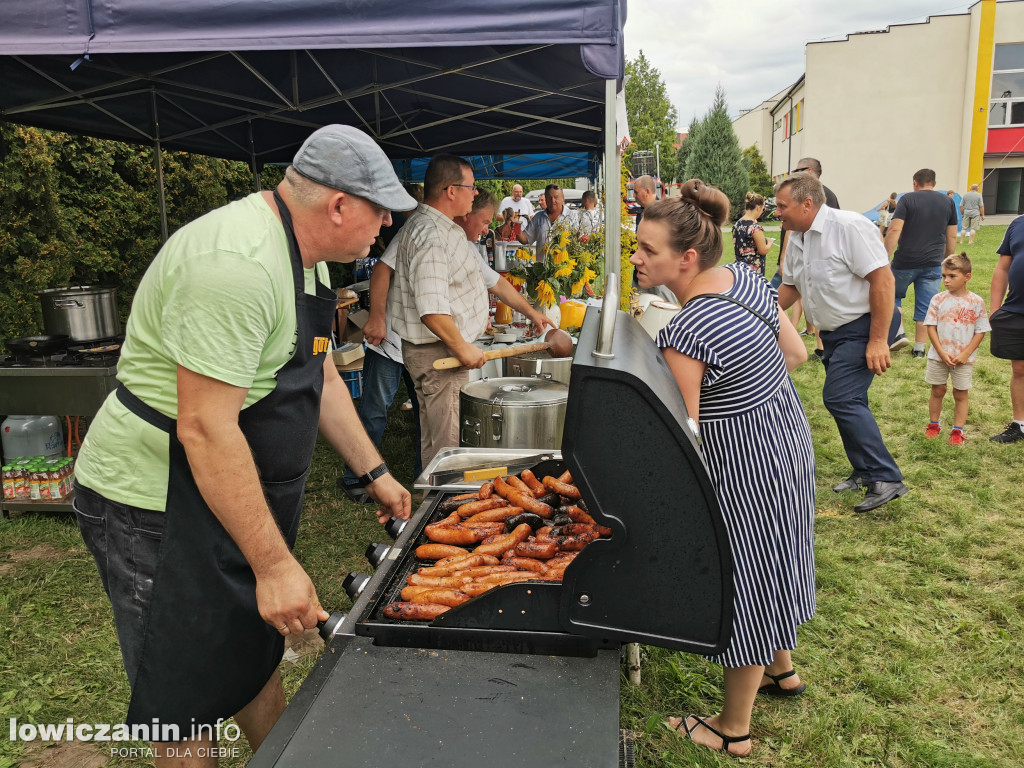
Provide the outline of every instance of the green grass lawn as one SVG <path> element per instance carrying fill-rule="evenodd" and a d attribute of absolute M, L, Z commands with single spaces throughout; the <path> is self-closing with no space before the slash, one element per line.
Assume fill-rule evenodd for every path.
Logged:
<path fill-rule="evenodd" d="M 929 388 L 923 381 L 924 363 L 905 350 L 894 355 L 894 367 L 873 384 L 870 401 L 887 443 L 905 474 L 912 493 L 873 514 L 854 515 L 855 494 L 833 494 L 831 486 L 850 472 L 834 424 L 821 403 L 822 366 L 809 362 L 793 373 L 812 427 L 818 467 L 817 530 L 818 615 L 803 627 L 794 657 L 809 691 L 796 700 L 759 700 L 754 709 L 752 766 L 1010 767 L 1024 765 L 1024 680 L 1021 650 L 1024 624 L 1024 444 L 1000 445 L 987 442 L 1009 421 L 1009 363 L 990 357 L 986 340 L 976 365 L 965 447 L 924 439 Z M 119 722 L 126 712 L 128 693 L 108 604 L 91 560 L 69 515 L 25 514 L 0 523 L 0 709 L 4 720 L 45 722 Z M 721 704 L 721 669 L 695 656 L 645 647 L 642 686 L 622 682 L 622 727 L 636 733 L 638 766 L 727 766 L 734 761 L 690 744 L 660 725 L 667 715 L 714 713 Z M 350 570 L 365 571 L 364 546 L 383 537 L 370 508 L 343 501 L 333 484 L 343 465 L 322 447 L 317 452 L 296 550 L 318 587 L 323 605 L 343 611 L 350 605 L 340 581 Z M 411 482 L 411 418 L 395 402 L 383 451 L 403 481 Z M 970 289 L 986 298 L 1002 227 L 986 227 L 968 252 L 976 264 Z M 315 661 L 310 657 L 284 669 L 286 692 L 293 694 Z M 19 764 L 25 745 L 8 742 L 5 729 L 0 744 L 0 768 Z M 942 421 L 947 429 L 953 415 L 950 398 Z M 138 761 L 113 759 L 110 765 L 138 765 Z M 223 765 L 242 765 L 244 756 Z"/>

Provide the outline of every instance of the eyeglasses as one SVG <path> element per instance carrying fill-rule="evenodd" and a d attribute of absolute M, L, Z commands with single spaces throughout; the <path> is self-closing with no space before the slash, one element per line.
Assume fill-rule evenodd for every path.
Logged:
<path fill-rule="evenodd" d="M 810 167 L 802 167 L 794 170 L 794 173 L 799 172 L 806 172 L 812 170 Z"/>
<path fill-rule="evenodd" d="M 470 189 L 474 190 L 474 192 L 478 192 L 479 188 L 474 185 L 454 184 L 450 184 L 449 187 L 458 187 Z"/>

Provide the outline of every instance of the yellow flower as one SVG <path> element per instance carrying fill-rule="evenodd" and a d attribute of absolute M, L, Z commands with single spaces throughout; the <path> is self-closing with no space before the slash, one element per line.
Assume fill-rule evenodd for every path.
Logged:
<path fill-rule="evenodd" d="M 552 288 L 547 282 L 542 280 L 537 284 L 537 300 L 543 307 L 549 307 L 553 305 L 555 300 L 554 292 Z"/>
<path fill-rule="evenodd" d="M 564 263 L 569 258 L 568 251 L 561 249 L 555 249 L 550 251 L 552 263 L 558 265 Z"/>
<path fill-rule="evenodd" d="M 571 260 L 561 266 L 553 273 L 552 278 L 556 279 L 566 277 L 572 274 L 576 264 L 575 260 Z"/>
<path fill-rule="evenodd" d="M 563 229 L 559 238 L 558 243 L 559 248 L 563 249 L 567 248 L 569 241 L 569 232 L 567 229 Z"/>
<path fill-rule="evenodd" d="M 516 251 L 515 256 L 516 259 L 524 261 L 534 261 L 535 257 L 534 252 L 528 249 L 523 249 L 521 248 Z"/>
<path fill-rule="evenodd" d="M 584 270 L 583 283 L 586 284 L 590 284 L 597 277 L 596 272 L 588 267 Z"/>
<path fill-rule="evenodd" d="M 585 282 L 585 278 L 582 278 L 576 282 L 571 285 L 571 290 L 573 297 L 581 294 Z"/>
<path fill-rule="evenodd" d="M 518 276 L 512 273 L 507 273 L 505 276 L 508 281 L 515 287 L 519 287 L 523 286 L 526 282 L 524 278 Z"/>

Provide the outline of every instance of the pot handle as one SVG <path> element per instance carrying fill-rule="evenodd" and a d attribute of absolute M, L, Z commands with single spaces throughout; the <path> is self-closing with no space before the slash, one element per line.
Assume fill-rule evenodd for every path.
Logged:
<path fill-rule="evenodd" d="M 84 308 L 84 304 L 76 299 L 53 299 L 53 306 L 59 308 Z"/>

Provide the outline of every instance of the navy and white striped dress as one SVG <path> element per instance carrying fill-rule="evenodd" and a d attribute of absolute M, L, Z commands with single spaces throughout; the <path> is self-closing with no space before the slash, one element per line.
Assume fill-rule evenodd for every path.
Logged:
<path fill-rule="evenodd" d="M 707 365 L 700 392 L 699 419 L 703 450 L 729 535 L 734 559 L 734 616 L 732 640 L 725 652 L 710 659 L 727 667 L 770 664 L 775 650 L 795 648 L 797 627 L 815 614 L 813 530 L 815 507 L 815 466 L 809 426 L 773 331 L 744 307 L 711 297 L 692 301 L 658 334 L 658 347 L 671 347 Z M 758 274 L 744 265 L 730 264 L 724 267 L 734 274 L 734 286 L 724 293 L 759 311 L 778 329 L 777 292 Z"/>

